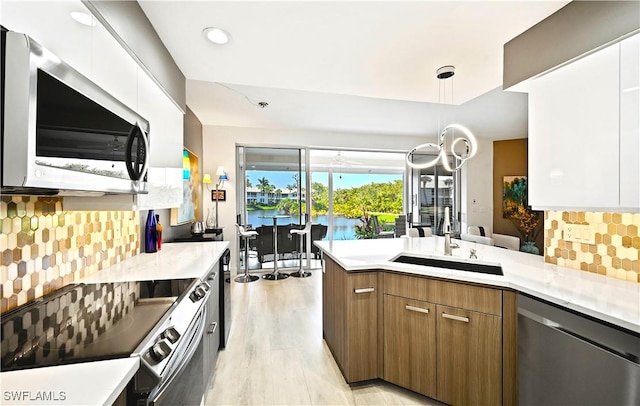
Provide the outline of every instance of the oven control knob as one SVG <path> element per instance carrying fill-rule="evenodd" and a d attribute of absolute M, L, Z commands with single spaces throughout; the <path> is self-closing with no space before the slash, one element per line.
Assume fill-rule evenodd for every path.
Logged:
<path fill-rule="evenodd" d="M 190 295 L 190 299 L 194 302 L 196 302 L 200 300 L 205 297 L 207 291 L 205 287 L 202 285 L 198 285 L 193 291 Z"/>
<path fill-rule="evenodd" d="M 161 338 L 166 339 L 172 344 L 177 342 L 180 337 L 180 335 L 177 330 L 173 327 L 170 327 L 161 333 Z"/>
<path fill-rule="evenodd" d="M 158 362 L 159 362 L 168 357 L 171 351 L 171 348 L 168 343 L 164 340 L 160 340 L 151 347 L 149 351 L 151 358 Z"/>

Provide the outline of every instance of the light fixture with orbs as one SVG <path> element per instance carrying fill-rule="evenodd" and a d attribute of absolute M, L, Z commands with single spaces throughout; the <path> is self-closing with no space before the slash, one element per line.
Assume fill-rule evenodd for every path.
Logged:
<path fill-rule="evenodd" d="M 230 34 L 224 30 L 220 28 L 214 27 L 208 27 L 203 30 L 205 37 L 210 41 L 214 43 L 219 45 L 223 45 L 229 42 L 230 38 Z"/>
<path fill-rule="evenodd" d="M 433 143 L 427 143 L 421 144 L 411 149 L 406 155 L 405 160 L 407 165 L 416 169 L 423 169 L 435 166 L 439 161 L 445 170 L 452 172 L 459 170 L 463 165 L 477 153 L 478 148 L 476 139 L 472 132 L 467 128 L 459 124 L 449 124 L 444 127 L 440 133 L 437 144 Z M 436 70 L 436 77 L 443 83 L 455 75 L 455 67 L 452 65 L 446 65 Z M 414 163 L 414 154 L 421 152 L 425 153 L 428 148 L 429 155 L 436 153 L 436 157 L 426 162 Z M 449 162 L 449 156 L 455 157 L 455 164 L 453 167 Z M 448 146 L 447 139 L 448 132 L 452 133 L 451 134 L 452 141 Z M 455 130 L 462 132 L 461 136 L 456 137 Z M 456 150 L 456 146 L 460 147 L 460 151 Z M 440 90 L 439 92 L 439 103 L 440 101 Z"/>
<path fill-rule="evenodd" d="M 96 25 L 96 22 L 92 15 L 89 14 L 85 12 L 75 11 L 70 13 L 71 18 L 72 18 L 77 22 L 83 25 L 91 27 Z"/>

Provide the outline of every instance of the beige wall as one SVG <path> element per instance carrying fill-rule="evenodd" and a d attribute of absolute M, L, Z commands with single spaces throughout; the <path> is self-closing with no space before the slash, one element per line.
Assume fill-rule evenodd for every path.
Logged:
<path fill-rule="evenodd" d="M 493 212 L 493 230 L 497 233 L 516 236 L 522 239 L 520 232 L 512 220 L 503 217 L 502 208 L 503 180 L 503 176 L 527 176 L 528 172 L 528 139 L 522 138 L 513 140 L 493 141 L 493 148 L 494 153 L 493 164 L 493 201 L 494 205 Z M 536 245 L 541 253 L 543 252 L 544 242 L 542 230 L 542 213 L 540 213 L 541 219 L 540 225 L 538 226 L 540 230 L 537 236 Z"/>

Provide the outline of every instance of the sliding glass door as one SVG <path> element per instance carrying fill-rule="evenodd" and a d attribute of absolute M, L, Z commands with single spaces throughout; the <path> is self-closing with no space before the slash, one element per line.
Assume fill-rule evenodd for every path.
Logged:
<path fill-rule="evenodd" d="M 288 232 L 293 228 L 304 227 L 307 210 L 306 194 L 307 186 L 306 150 L 301 148 L 248 147 L 237 146 L 237 158 L 239 179 L 244 179 L 244 182 L 237 182 L 238 196 L 244 196 L 237 202 L 238 223 L 259 232 L 257 239 L 249 243 L 258 259 L 255 263 L 250 262 L 252 268 L 268 269 L 274 267 L 274 261 L 279 261 L 279 266 L 293 266 L 289 261 L 298 258 L 299 241 Z M 276 227 L 277 245 L 273 242 L 273 226 Z"/>

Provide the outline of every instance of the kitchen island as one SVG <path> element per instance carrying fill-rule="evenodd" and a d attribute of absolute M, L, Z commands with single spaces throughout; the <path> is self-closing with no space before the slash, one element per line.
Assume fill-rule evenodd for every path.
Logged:
<path fill-rule="evenodd" d="M 81 405 L 111 405 L 116 401 L 140 366 L 140 359 L 133 357 L 56 366 L 27 369 L 0 373 L 0 381 L 2 396 L 2 404 L 50 404 L 55 403 Z M 141 253 L 83 279 L 78 283 L 104 283 L 149 280 L 169 280 L 205 277 L 213 265 L 217 263 L 228 247 L 229 242 L 198 242 L 186 244 L 182 243 L 164 244 L 162 250 L 156 253 Z"/>
<path fill-rule="evenodd" d="M 380 378 L 448 404 L 462 405 L 469 404 L 518 405 L 518 296 L 522 293 L 563 307 L 635 333 L 640 332 L 640 285 L 545 264 L 542 257 L 509 250 L 460 241 L 452 256 L 443 256 L 444 241 L 442 237 L 316 242 L 323 253 L 323 336 L 347 382 L 351 383 Z"/>
<path fill-rule="evenodd" d="M 512 289 L 553 303 L 640 334 L 640 283 L 629 282 L 600 275 L 561 267 L 544 262 L 544 257 L 465 241 L 454 240 L 460 247 L 453 249 L 452 257 L 443 257 L 444 237 L 434 237 L 343 241 L 321 241 L 315 243 L 326 257 L 331 258 L 347 271 L 358 271 L 376 269 L 394 271 L 421 276 L 430 276 L 448 280 L 481 284 Z M 503 276 L 415 265 L 394 262 L 390 260 L 403 254 L 500 265 L 503 271 Z M 477 260 L 469 259 L 471 249 L 476 250 Z"/>

